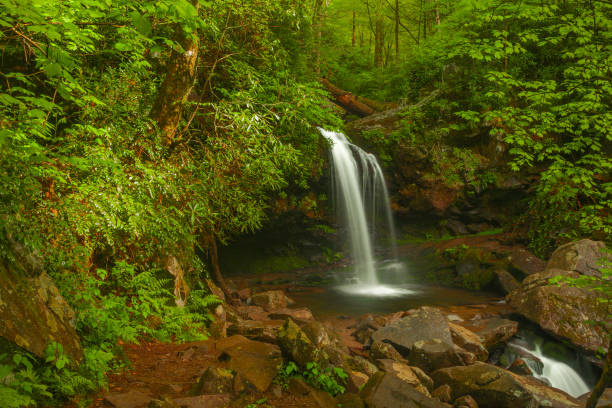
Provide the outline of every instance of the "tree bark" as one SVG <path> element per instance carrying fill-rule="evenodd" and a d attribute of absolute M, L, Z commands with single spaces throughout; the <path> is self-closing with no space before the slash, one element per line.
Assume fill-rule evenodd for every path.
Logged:
<path fill-rule="evenodd" d="M 150 115 L 152 119 L 156 121 L 162 133 L 162 140 L 164 145 L 169 146 L 174 142 L 181 117 L 183 106 L 187 99 L 194 83 L 198 53 L 198 42 L 196 34 L 188 35 L 177 24 L 177 41 L 182 48 L 182 53 L 178 50 L 173 50 L 166 70 L 167 74 L 157 93 Z M 192 0 L 194 7 L 199 10 L 199 0 Z"/>
<path fill-rule="evenodd" d="M 598 382 L 589 396 L 585 408 L 596 408 L 598 402 L 602 394 L 608 385 L 612 380 L 612 338 L 609 343 L 607 355 L 601 376 Z"/>
<path fill-rule="evenodd" d="M 313 16 L 316 34 L 315 45 L 315 72 L 320 75 L 321 69 L 321 53 L 322 31 L 322 14 L 323 0 L 315 0 L 314 16 Z"/>
<path fill-rule="evenodd" d="M 400 25 L 399 4 L 399 0 L 396 0 L 395 3 L 395 62 L 398 63 L 399 61 L 399 29 Z"/>
<path fill-rule="evenodd" d="M 352 13 L 352 47 L 355 47 L 356 45 L 356 13 L 354 10 Z"/>
<path fill-rule="evenodd" d="M 383 49 L 384 45 L 383 30 L 383 20 L 382 15 L 377 15 L 375 23 L 375 67 L 383 67 Z"/>
<path fill-rule="evenodd" d="M 220 270 L 218 258 L 218 251 L 217 247 L 216 240 L 212 235 L 208 240 L 209 245 L 208 250 L 209 259 L 211 263 L 215 279 L 217 283 L 225 295 L 228 303 L 230 303 L 232 298 L 231 293 L 225 282 Z"/>

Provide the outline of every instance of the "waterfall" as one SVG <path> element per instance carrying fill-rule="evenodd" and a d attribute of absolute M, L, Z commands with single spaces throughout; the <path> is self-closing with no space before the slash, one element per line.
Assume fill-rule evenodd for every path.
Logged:
<path fill-rule="evenodd" d="M 374 155 L 349 142 L 344 134 L 320 129 L 321 134 L 332 143 L 331 152 L 333 172 L 332 179 L 332 187 L 334 191 L 334 200 L 342 213 L 348 227 L 351 255 L 355 262 L 355 266 L 360 287 L 364 289 L 363 293 L 388 295 L 400 293 L 397 290 L 380 285 L 375 265 L 372 242 L 375 238 L 375 230 L 379 212 L 384 212 L 384 218 L 392 247 L 392 254 L 398 266 L 396 245 L 396 240 L 392 212 L 387 188 L 382 170 Z"/>
<path fill-rule="evenodd" d="M 578 373 L 566 363 L 548 357 L 543 354 L 539 343 L 534 344 L 534 350 L 530 350 L 517 344 L 513 343 L 512 345 L 536 357 L 543 365 L 539 367 L 530 359 L 524 360 L 532 371 L 535 377 L 548 383 L 554 387 L 560 389 L 577 398 L 591 390 Z"/>

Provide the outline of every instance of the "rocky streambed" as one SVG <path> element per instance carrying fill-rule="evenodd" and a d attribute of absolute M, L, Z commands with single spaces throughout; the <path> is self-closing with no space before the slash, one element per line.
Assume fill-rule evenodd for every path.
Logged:
<path fill-rule="evenodd" d="M 344 407 L 491 407 L 555 407 L 564 408 L 584 406 L 586 395 L 573 395 L 552 386 L 542 373 L 546 360 L 529 348 L 528 338 L 521 332 L 528 320 L 559 340 L 565 340 L 574 356 L 586 355 L 594 346 L 603 346 L 596 327 L 574 326 L 579 319 L 597 318 L 588 305 L 588 295 L 566 296 L 547 284 L 546 279 L 556 269 L 568 274 L 597 273 L 596 263 L 590 262 L 602 251 L 599 243 L 581 241 L 557 250 L 543 271 L 528 276 L 507 297 L 507 302 L 495 299 L 479 304 L 456 306 L 421 306 L 386 314 L 365 314 L 358 317 L 332 314 L 318 320 L 308 308 L 295 306 L 282 290 L 254 291 L 248 288 L 236 291 L 233 298 L 215 309 L 217 318 L 211 329 L 213 336 L 209 341 L 179 345 L 126 345 L 126 352 L 133 362 L 133 369 L 111 379 L 111 390 L 97 401 L 96 406 L 114 406 L 118 408 L 157 407 Z M 334 377 L 334 381 L 344 388 L 343 392 L 316 379 L 313 370 L 333 377 L 334 366 L 347 374 Z M 600 402 L 600 407 L 611 403 L 609 389 Z M 574 335 L 563 327 L 579 327 L 582 331 Z M 564 302 L 556 302 L 560 295 Z M 583 315 L 575 316 L 576 309 Z"/>

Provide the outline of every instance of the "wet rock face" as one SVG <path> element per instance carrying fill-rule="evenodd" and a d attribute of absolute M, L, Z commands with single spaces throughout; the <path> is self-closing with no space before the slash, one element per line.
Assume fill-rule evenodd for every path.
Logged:
<path fill-rule="evenodd" d="M 449 385 L 452 391 L 452 398 L 456 399 L 465 395 L 471 395 L 481 408 L 506 408 L 529 407 L 576 408 L 580 406 L 577 400 L 560 390 L 546 386 L 541 382 L 532 378 L 520 376 L 498 367 L 484 363 L 478 362 L 473 365 L 440 369 L 431 374 L 436 386 Z"/>
<path fill-rule="evenodd" d="M 589 321 L 603 322 L 607 321 L 605 311 L 598 299 L 597 293 L 584 288 L 578 288 L 565 285 L 550 284 L 549 280 L 556 276 L 578 277 L 582 275 L 595 276 L 601 276 L 601 258 L 607 255 L 603 252 L 605 243 L 588 240 L 580 240 L 560 247 L 554 252 L 544 271 L 529 276 L 522 282 L 521 286 L 507 295 L 507 301 L 524 317 L 536 323 L 543 329 L 554 336 L 568 341 L 585 350 L 595 352 L 600 348 L 607 348 L 609 339 L 605 330 L 598 325 L 588 324 Z"/>
<path fill-rule="evenodd" d="M 433 381 L 421 370 L 417 367 L 411 367 L 407 365 L 387 359 L 377 360 L 378 365 L 382 371 L 396 375 L 398 378 L 414 387 L 419 392 L 426 396 L 430 396 L 430 390 L 433 385 Z"/>
<path fill-rule="evenodd" d="M 63 298 L 49 276 L 44 273 L 34 277 L 26 278 L 26 272 L 20 266 L 10 264 L 4 260 L 0 260 L 0 322 L 0 336 L 26 350 L 40 357 L 44 356 L 45 349 L 53 342 L 61 344 L 64 351 L 71 359 L 79 361 L 83 358 L 83 352 L 75 328 L 75 314 Z"/>

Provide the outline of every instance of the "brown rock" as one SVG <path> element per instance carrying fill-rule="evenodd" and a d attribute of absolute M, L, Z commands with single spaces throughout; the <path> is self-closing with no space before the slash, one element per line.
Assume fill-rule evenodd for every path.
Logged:
<path fill-rule="evenodd" d="M 269 317 L 269 313 L 264 310 L 262 306 L 246 305 L 241 305 L 234 308 L 241 318 L 247 320 L 267 320 Z"/>
<path fill-rule="evenodd" d="M 450 403 L 452 401 L 451 390 L 450 386 L 446 384 L 443 384 L 435 389 L 432 393 L 432 397 L 436 398 L 442 402 Z"/>
<path fill-rule="evenodd" d="M 131 390 L 127 392 L 114 392 L 108 393 L 103 396 L 104 401 L 110 405 L 115 408 L 139 408 L 146 407 L 152 398 L 148 391 L 144 392 L 135 390 Z"/>
<path fill-rule="evenodd" d="M 227 334 L 230 336 L 237 335 L 241 335 L 253 340 L 275 343 L 277 334 L 284 322 L 280 320 L 265 320 L 261 321 L 253 320 L 244 320 L 237 323 L 231 324 L 227 329 Z"/>
<path fill-rule="evenodd" d="M 278 347 L 271 344 L 249 340 L 241 336 L 232 336 L 231 341 L 227 341 L 219 357 L 220 360 L 227 362 L 227 367 L 239 374 L 259 391 L 264 392 L 266 391 L 278 373 L 282 363 L 282 359 L 280 351 Z"/>
<path fill-rule="evenodd" d="M 490 350 L 497 345 L 506 341 L 515 335 L 518 329 L 518 323 L 507 319 L 499 318 L 492 318 L 488 319 L 483 319 L 476 322 L 471 325 L 472 331 L 478 335 L 482 343 L 487 350 Z"/>
<path fill-rule="evenodd" d="M 508 369 L 510 371 L 516 374 L 523 375 L 533 375 L 532 371 L 527 364 L 522 358 L 516 358 L 513 362 Z"/>
<path fill-rule="evenodd" d="M 64 353 L 73 360 L 79 361 L 83 358 L 83 353 L 75 327 L 75 314 L 63 298 L 49 276 L 44 273 L 31 278 L 26 278 L 31 271 L 25 270 L 24 264 L 16 265 L 0 258 L 0 322 L 0 336 L 39 357 L 44 357 L 44 353 L 48 346 L 55 342 L 61 345 Z"/>
<path fill-rule="evenodd" d="M 432 339 L 434 340 L 422 341 L 415 343 L 409 354 L 408 359 L 409 363 L 422 369 L 426 372 L 431 372 L 441 368 L 462 365 L 471 364 L 477 360 L 473 353 L 468 352 L 453 344 L 448 344 L 443 342 L 438 339 Z"/>
<path fill-rule="evenodd" d="M 175 403 L 182 408 L 221 408 L 226 407 L 229 403 L 231 399 L 230 394 L 222 394 L 218 395 L 205 395 L 175 399 Z"/>
<path fill-rule="evenodd" d="M 284 292 L 280 290 L 273 290 L 255 294 L 251 297 L 253 304 L 263 307 L 267 311 L 271 311 L 277 309 L 283 309 L 287 307 L 287 298 Z"/>
<path fill-rule="evenodd" d="M 391 344 L 385 343 L 378 341 L 374 341 L 370 347 L 370 357 L 372 360 L 383 359 L 389 359 L 397 361 L 405 360 L 399 353 Z"/>
<path fill-rule="evenodd" d="M 234 381 L 234 376 L 231 371 L 222 368 L 208 367 L 200 378 L 194 390 L 194 393 L 199 395 L 204 394 L 222 394 L 232 392 Z"/>
<path fill-rule="evenodd" d="M 361 389 L 364 384 L 366 384 L 370 377 L 364 373 L 357 371 L 352 370 L 348 370 L 348 376 L 349 374 L 347 386 L 348 391 L 357 392 Z"/>
<path fill-rule="evenodd" d="M 277 339 L 278 344 L 285 355 L 290 359 L 296 362 L 300 367 L 305 368 L 308 362 L 320 362 L 321 356 L 321 352 L 299 326 L 294 323 L 291 319 L 287 319 L 279 332 L 278 330 Z"/>
<path fill-rule="evenodd" d="M 410 312 L 411 314 L 384 327 L 378 330 L 372 334 L 372 340 L 392 344 L 402 356 L 407 356 L 415 343 L 430 340 L 435 340 L 449 345 L 453 344 L 448 323 L 446 318 L 438 309 L 429 307 L 423 307 Z"/>
<path fill-rule="evenodd" d="M 527 407 L 578 408 L 579 404 L 577 400 L 560 390 L 546 386 L 541 382 L 533 378 L 520 376 L 496 366 L 476 361 L 473 365 L 445 368 L 436 371 L 431 375 L 437 387 L 446 384 L 451 387 L 453 399 L 470 394 L 482 408 L 508 408 Z"/>
<path fill-rule="evenodd" d="M 527 250 L 519 247 L 512 248 L 512 250 L 508 258 L 508 260 L 512 266 L 516 269 L 520 271 L 525 275 L 530 275 L 542 271 L 545 267 L 545 262 L 538 258 L 533 254 Z"/>
<path fill-rule="evenodd" d="M 605 330 L 598 325 L 588 323 L 592 321 L 606 322 L 606 316 L 597 299 L 599 295 L 589 290 L 563 285 L 549 285 L 549 279 L 557 275 L 568 276 L 579 276 L 577 273 L 553 269 L 547 269 L 546 271 L 529 276 L 523 282 L 520 288 L 510 293 L 507 297 L 508 303 L 515 308 L 524 317 L 536 323 L 543 329 L 554 336 L 571 342 L 577 346 L 593 353 L 600 348 L 606 348 L 608 343 L 608 336 Z"/>
<path fill-rule="evenodd" d="M 458 408 L 464 407 L 467 408 L 479 408 L 478 404 L 474 398 L 469 395 L 465 395 L 456 399 L 454 403 L 454 406 Z"/>
<path fill-rule="evenodd" d="M 497 282 L 498 286 L 502 289 L 503 293 L 507 294 L 518 288 L 520 286 L 520 282 L 511 274 L 507 270 L 503 269 L 496 269 L 494 272 Z"/>
<path fill-rule="evenodd" d="M 474 354 L 479 361 L 485 361 L 488 357 L 488 352 L 481 342 L 479 336 L 473 332 L 462 326 L 449 322 L 449 326 L 451 331 L 451 335 L 454 343 L 465 350 Z"/>
<path fill-rule="evenodd" d="M 377 360 L 377 364 L 382 371 L 396 375 L 400 379 L 408 384 L 412 385 L 416 390 L 427 396 L 430 396 L 430 390 L 434 382 L 421 370 L 416 367 L 412 367 L 389 359 Z M 418 376 L 415 370 L 419 371 Z"/>
<path fill-rule="evenodd" d="M 296 321 L 307 321 L 314 320 L 312 313 L 308 308 L 297 308 L 295 309 L 285 308 L 283 309 L 277 309 L 270 313 L 269 318 L 277 320 L 286 320 L 287 318 L 291 318 Z"/>
<path fill-rule="evenodd" d="M 379 372 L 371 378 L 359 394 L 369 408 L 446 408 L 445 404 L 424 395 L 418 391 L 412 386 L 391 373 Z"/>
<path fill-rule="evenodd" d="M 358 394 L 352 393 L 344 393 L 346 394 L 341 394 L 336 397 L 336 402 L 338 407 L 347 408 L 366 408 L 364 402 Z"/>
<path fill-rule="evenodd" d="M 603 241 L 594 241 L 587 239 L 572 242 L 561 246 L 554 251 L 546 266 L 546 269 L 559 269 L 578 273 L 584 275 L 601 277 L 602 262 L 602 258 L 612 259 L 609 254 L 604 253 L 606 246 Z"/>

